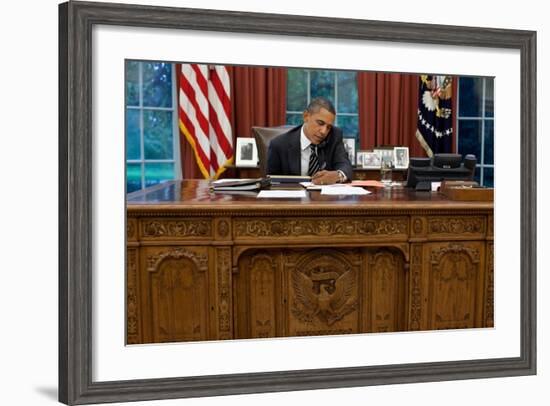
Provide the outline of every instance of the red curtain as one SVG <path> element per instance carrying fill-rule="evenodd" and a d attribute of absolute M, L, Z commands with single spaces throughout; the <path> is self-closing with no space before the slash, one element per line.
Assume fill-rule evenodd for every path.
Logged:
<path fill-rule="evenodd" d="M 284 125 L 286 121 L 286 98 L 287 68 L 241 67 L 231 67 L 229 71 L 232 85 L 232 126 L 234 137 L 252 137 L 251 126 L 273 126 Z"/>
<path fill-rule="evenodd" d="M 284 125 L 286 121 L 285 111 L 286 103 L 286 88 L 287 72 L 286 68 L 245 67 L 232 66 L 228 67 L 231 84 L 231 120 L 234 145 L 237 137 L 252 137 L 251 126 L 273 126 Z M 183 178 L 203 178 L 196 163 L 192 149 L 183 136 L 180 141 L 182 169 Z M 223 176 L 234 176 L 233 171 L 225 171 Z"/>
<path fill-rule="evenodd" d="M 409 147 L 410 156 L 426 156 L 425 152 L 416 139 L 418 93 L 419 75 L 388 73 L 358 72 L 358 78 L 360 143 L 361 149 L 372 149 L 377 146 L 392 145 Z"/>

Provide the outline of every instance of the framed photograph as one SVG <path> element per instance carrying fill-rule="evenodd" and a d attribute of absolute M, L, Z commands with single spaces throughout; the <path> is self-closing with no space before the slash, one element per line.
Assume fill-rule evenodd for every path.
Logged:
<path fill-rule="evenodd" d="M 355 139 L 351 138 L 343 138 L 344 147 L 348 155 L 348 157 L 352 165 L 355 165 Z"/>
<path fill-rule="evenodd" d="M 363 167 L 364 158 L 365 154 L 368 151 L 357 151 L 356 156 L 356 164 L 355 162 L 356 167 L 361 168 Z"/>
<path fill-rule="evenodd" d="M 373 149 L 374 153 L 378 154 L 379 157 L 381 162 L 391 162 L 392 166 L 394 163 L 394 151 L 393 147 L 378 147 Z"/>
<path fill-rule="evenodd" d="M 365 151 L 367 152 L 363 152 L 363 160 L 362 167 L 366 169 L 380 169 L 381 167 L 381 158 L 379 153 L 378 152 L 370 151 Z"/>
<path fill-rule="evenodd" d="M 536 74 L 536 33 L 528 31 L 417 24 L 209 10 L 79 2 L 70 2 L 59 5 L 59 206 L 59 401 L 68 404 L 134 401 L 509 376 L 536 374 Z M 124 65 L 127 60 L 180 61 L 183 42 L 187 61 L 242 65 L 287 66 L 403 72 L 447 71 L 451 73 L 499 77 L 496 129 L 510 141 L 499 146 L 498 152 L 517 157 L 521 169 L 507 175 L 522 187 L 517 196 L 495 205 L 495 229 L 492 216 L 468 214 L 469 218 L 449 225 L 428 214 L 409 216 L 399 214 L 384 222 L 369 222 L 361 211 L 352 212 L 353 219 L 322 223 L 319 234 L 342 243 L 349 239 L 348 230 L 355 232 L 350 256 L 356 255 L 356 247 L 379 242 L 380 232 L 389 233 L 392 247 L 372 262 L 386 268 L 394 259 L 383 255 L 396 253 L 415 292 L 423 292 L 422 266 L 431 264 L 418 241 L 430 233 L 439 233 L 431 245 L 434 257 L 459 254 L 458 270 L 487 265 L 486 278 L 477 281 L 486 293 L 471 296 L 471 301 L 484 303 L 478 312 L 495 318 L 494 328 L 445 329 L 445 315 L 432 315 L 445 331 L 384 333 L 386 313 L 372 314 L 372 322 L 380 322 L 380 333 L 327 337 L 260 339 L 270 325 L 261 314 L 254 321 L 258 339 L 155 345 L 127 345 L 126 332 L 135 330 L 139 318 L 125 318 L 126 310 L 135 308 L 137 294 L 146 282 L 157 287 L 148 298 L 163 316 L 180 308 L 164 301 L 162 283 L 172 289 L 185 289 L 195 281 L 215 281 L 212 295 L 200 293 L 185 306 L 213 302 L 199 318 L 187 320 L 180 328 L 199 335 L 204 324 L 222 336 L 228 332 L 232 279 L 247 274 L 260 283 L 272 277 L 269 258 L 247 263 L 251 268 L 236 276 L 230 240 L 235 234 L 250 252 L 268 235 L 278 237 L 277 249 L 296 240 L 312 242 L 311 219 L 343 215 L 340 203 L 323 210 L 312 207 L 300 224 L 254 217 L 249 212 L 232 219 L 225 197 L 210 197 L 206 187 L 184 217 L 170 206 L 154 203 L 164 192 L 183 197 L 188 191 L 176 182 L 149 191 L 151 199 L 140 211 L 151 219 L 127 222 L 125 211 Z M 296 269 L 313 262 L 317 269 L 299 279 L 287 280 L 287 285 L 302 286 L 299 297 L 308 298 L 314 289 L 327 300 L 308 310 L 305 298 L 294 311 L 306 326 L 319 313 L 327 323 L 337 323 L 356 305 L 341 292 L 350 292 L 350 275 L 356 277 L 365 262 L 335 263 L 337 276 L 324 273 L 327 251 L 307 262 L 300 263 L 290 256 L 284 260 Z M 406 300 L 411 330 L 429 322 L 423 303 L 445 299 L 415 293 Z M 448 241 L 458 228 L 468 236 L 483 232 L 483 239 Z M 146 271 L 138 278 L 127 278 L 126 270 L 140 267 Z M 281 208 L 266 202 L 263 213 L 266 218 Z M 499 234 L 494 256 L 475 253 L 492 251 L 493 230 Z M 419 56 L 404 62 L 402 46 Z M 346 141 L 353 164 L 355 140 Z M 381 58 L 360 58 L 356 55 L 372 55 L 384 49 Z M 338 64 L 327 66 L 327 48 Z M 342 313 L 332 310 L 337 294 Z M 163 263 L 165 279 L 158 277 L 158 264 Z M 393 159 L 393 148 L 382 154 Z M 410 246 L 407 231 L 416 236 Z M 160 245 L 171 246 L 168 256 Z M 463 319 L 466 324 L 472 313 L 464 313 Z M 306 44 L 313 51 L 303 55 Z M 152 215 L 160 208 L 164 216 Z M 460 64 L 453 58 L 460 52 Z M 239 153 L 248 158 L 248 149 Z"/>
<path fill-rule="evenodd" d="M 407 147 L 395 147 L 393 150 L 393 158 L 394 168 L 399 169 L 407 169 L 409 164 L 409 148 Z"/>
<path fill-rule="evenodd" d="M 236 145 L 235 149 L 236 153 L 236 167 L 256 167 L 258 164 L 258 153 L 256 145 L 255 139 L 250 137 L 238 137 L 236 140 Z"/>

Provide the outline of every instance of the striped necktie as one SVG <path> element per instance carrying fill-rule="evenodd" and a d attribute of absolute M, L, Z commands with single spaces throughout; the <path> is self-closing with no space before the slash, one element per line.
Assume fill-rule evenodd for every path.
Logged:
<path fill-rule="evenodd" d="M 308 169 L 308 174 L 309 176 L 313 176 L 319 169 L 319 161 L 317 153 L 317 149 L 316 145 L 312 144 L 310 144 L 310 148 L 311 150 Z"/>

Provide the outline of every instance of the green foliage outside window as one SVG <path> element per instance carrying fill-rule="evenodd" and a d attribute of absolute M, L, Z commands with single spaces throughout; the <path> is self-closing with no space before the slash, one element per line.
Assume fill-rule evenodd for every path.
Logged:
<path fill-rule="evenodd" d="M 176 114 L 174 110 L 173 101 L 175 85 L 172 78 L 173 65 L 169 63 L 153 62 L 126 61 L 125 95 L 126 103 L 126 187 L 128 193 L 166 180 L 173 179 L 175 174 L 175 153 L 174 124 Z"/>

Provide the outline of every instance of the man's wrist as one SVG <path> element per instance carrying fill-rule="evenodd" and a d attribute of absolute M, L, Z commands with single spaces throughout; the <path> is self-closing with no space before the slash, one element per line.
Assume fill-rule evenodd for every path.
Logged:
<path fill-rule="evenodd" d="M 338 183 L 342 183 L 346 182 L 347 178 L 344 172 L 340 170 L 337 170 L 338 178 Z"/>

